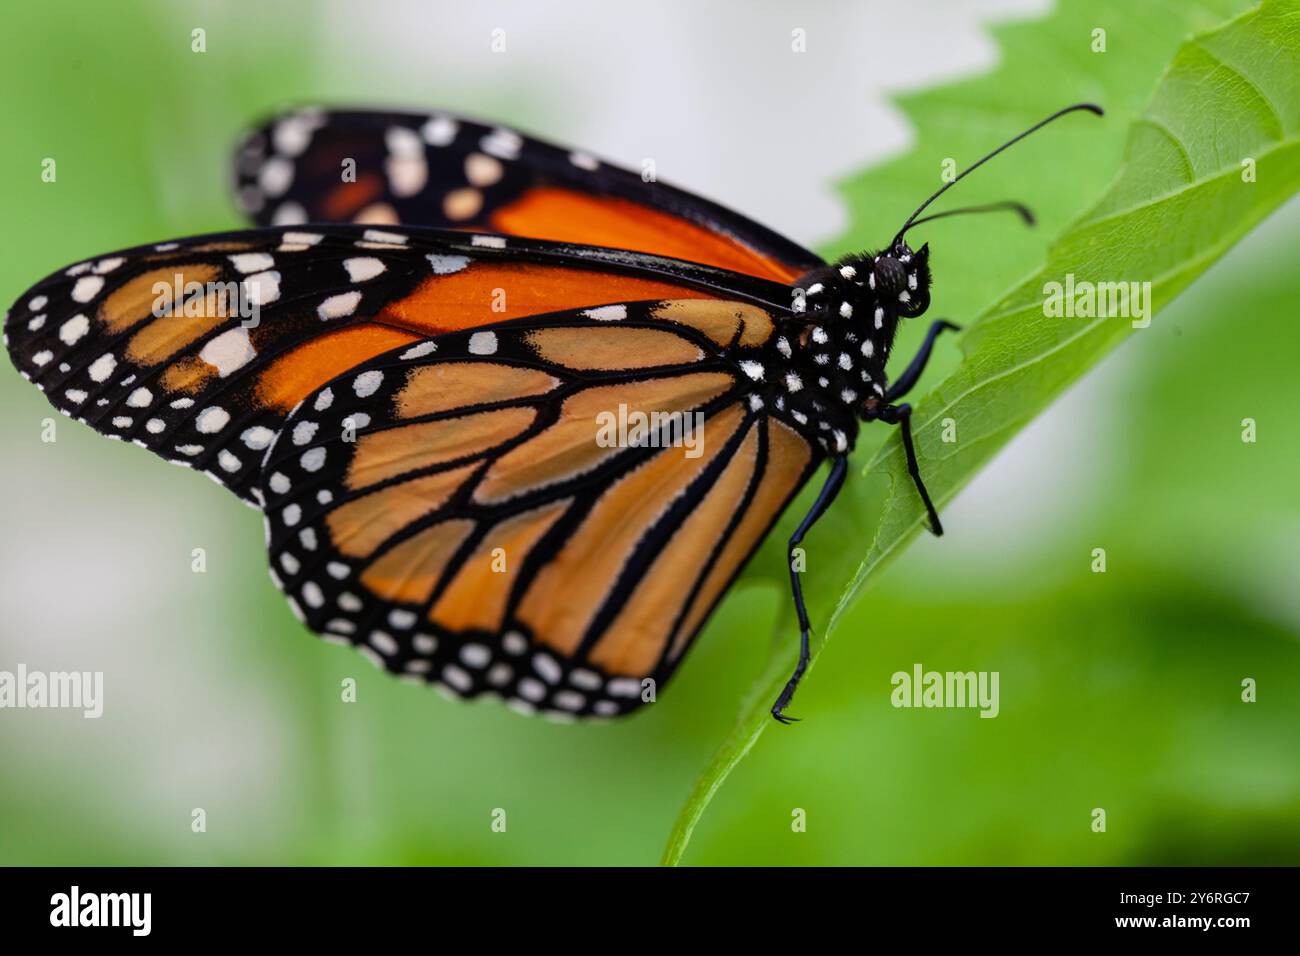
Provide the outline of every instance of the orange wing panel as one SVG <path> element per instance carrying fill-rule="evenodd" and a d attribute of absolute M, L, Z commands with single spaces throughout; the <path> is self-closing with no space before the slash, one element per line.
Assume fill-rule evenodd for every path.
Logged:
<path fill-rule="evenodd" d="M 495 211 L 489 219 L 494 230 L 514 235 L 619 248 L 682 259 L 782 282 L 790 282 L 798 274 L 788 266 L 760 254 L 737 241 L 701 227 L 684 218 L 616 197 L 591 195 L 567 189 L 549 186 L 531 188 L 514 202 Z"/>
<path fill-rule="evenodd" d="M 322 335 L 277 358 L 261 376 L 256 395 L 264 406 L 286 411 L 328 380 L 394 347 L 452 331 L 463 330 L 539 313 L 636 300 L 714 298 L 709 293 L 669 283 L 595 270 L 576 269 L 536 264 L 479 261 L 451 274 L 430 276 L 410 294 L 385 306 L 372 321 Z"/>
<path fill-rule="evenodd" d="M 276 359 L 260 376 L 256 390 L 257 398 L 263 406 L 287 412 L 315 389 L 366 360 L 404 344 L 419 341 L 422 336 L 368 323 L 330 332 L 308 341 Z"/>
<path fill-rule="evenodd" d="M 355 214 L 386 193 L 384 179 L 376 173 L 368 172 L 360 175 L 355 182 L 343 184 L 324 197 L 323 202 L 324 213 L 327 220 L 344 222 L 352 219 Z"/>
<path fill-rule="evenodd" d="M 451 274 L 430 276 L 410 294 L 386 306 L 375 320 L 431 336 L 536 314 L 638 300 L 692 298 L 716 298 L 709 293 L 666 282 L 638 278 L 603 271 L 566 268 L 533 263 L 480 261 Z"/>

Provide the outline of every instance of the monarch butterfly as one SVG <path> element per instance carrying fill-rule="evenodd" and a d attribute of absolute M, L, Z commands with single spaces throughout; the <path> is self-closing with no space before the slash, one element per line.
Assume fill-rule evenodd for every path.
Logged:
<path fill-rule="evenodd" d="M 1018 202 L 920 215 L 937 197 L 992 156 L 1067 112 L 1100 109 L 1085 103 L 1055 113 L 972 165 L 922 203 L 885 248 L 831 263 L 731 210 L 581 153 L 448 114 L 299 111 L 276 118 L 245 138 L 235 155 L 237 200 L 261 228 L 145 245 L 81 262 L 49 276 L 22 296 L 4 320 L 12 361 L 63 414 L 209 476 L 264 513 L 273 579 L 309 629 L 357 647 L 386 669 L 430 681 L 456 696 L 496 693 L 520 710 L 569 717 L 622 715 L 642 704 L 644 681 L 666 682 L 724 592 L 790 501 L 826 458 L 832 464 L 817 499 L 790 539 L 791 552 L 840 491 L 861 420 L 899 425 L 912 477 L 935 535 L 943 531 L 917 466 L 904 397 L 923 371 L 937 335 L 957 326 L 936 320 L 917 355 L 891 385 L 884 374 L 898 322 L 926 312 L 931 278 L 927 244 L 913 251 L 904 234 L 927 220 L 962 212 L 1013 209 L 1033 221 Z M 801 632 L 799 663 L 771 712 L 780 721 L 808 662 L 810 625 L 797 572 L 789 575 Z M 639 424 L 619 441 L 597 441 L 597 420 L 616 411 Z M 670 440 L 692 421 L 699 427 L 695 456 Z"/>

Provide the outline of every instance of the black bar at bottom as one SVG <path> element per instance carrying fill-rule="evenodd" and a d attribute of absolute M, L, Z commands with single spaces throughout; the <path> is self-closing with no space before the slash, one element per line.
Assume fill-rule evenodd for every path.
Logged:
<path fill-rule="evenodd" d="M 0 918 L 6 940 L 75 935 L 82 944 L 116 937 L 206 942 L 374 942 L 393 932 L 487 932 L 496 940 L 513 932 L 557 945 L 616 941 L 630 934 L 665 943 L 680 929 L 702 920 L 734 934 L 767 934 L 775 923 L 823 932 L 843 925 L 863 941 L 899 932 L 925 940 L 960 938 L 985 941 L 1106 936 L 1182 940 L 1194 935 L 1230 943 L 1256 932 L 1283 933 L 1293 917 L 1294 869 L 605 869 L 254 869 L 242 868 L 102 869 L 46 868 L 0 870 Z"/>

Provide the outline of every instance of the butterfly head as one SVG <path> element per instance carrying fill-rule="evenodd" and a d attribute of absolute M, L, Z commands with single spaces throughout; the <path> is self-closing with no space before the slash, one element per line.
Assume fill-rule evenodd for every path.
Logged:
<path fill-rule="evenodd" d="M 810 421 L 820 430 L 824 423 L 835 452 L 851 446 L 859 419 L 870 420 L 885 394 L 887 383 L 885 370 L 899 321 L 925 313 L 930 301 L 929 247 L 913 250 L 901 239 L 882 250 L 851 255 L 801 276 L 792 287 L 791 333 L 776 342 L 787 367 L 784 398 L 797 422 Z"/>
<path fill-rule="evenodd" d="M 833 324 L 863 336 L 888 330 L 890 339 L 899 319 L 920 316 L 930 304 L 930 273 L 928 244 L 914 251 L 901 239 L 892 245 L 879 251 L 848 255 L 830 266 L 810 272 L 798 280 L 793 289 L 794 311 L 808 322 Z"/>
<path fill-rule="evenodd" d="M 836 345 L 856 346 L 852 350 L 861 354 L 861 360 L 853 362 L 867 372 L 882 371 L 900 320 L 922 315 L 929 308 L 931 279 L 928 244 L 914 251 L 901 238 L 885 249 L 849 255 L 828 266 L 806 274 L 797 281 L 793 291 L 794 311 L 802 322 L 814 331 L 814 339 L 821 339 L 824 332 Z"/>
<path fill-rule="evenodd" d="M 928 244 L 914 251 L 901 238 L 891 246 L 878 252 L 849 256 L 840 261 L 836 266 L 841 276 L 857 288 L 860 300 L 872 310 L 873 327 L 879 328 L 874 321 L 877 308 L 896 319 L 915 317 L 925 312 L 929 305 L 930 270 Z"/>

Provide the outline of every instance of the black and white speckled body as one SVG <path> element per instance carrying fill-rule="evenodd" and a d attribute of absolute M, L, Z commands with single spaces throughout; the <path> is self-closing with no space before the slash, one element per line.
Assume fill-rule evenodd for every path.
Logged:
<path fill-rule="evenodd" d="M 776 342 L 775 373 L 770 376 L 768 400 L 812 434 L 829 455 L 845 454 L 853 449 L 860 420 L 871 420 L 884 399 L 887 386 L 886 368 L 899 320 L 920 315 L 929 305 L 930 274 L 927 247 L 914 251 L 901 242 L 890 250 L 849 255 L 832 265 L 805 273 L 792 287 L 792 312 Z"/>

